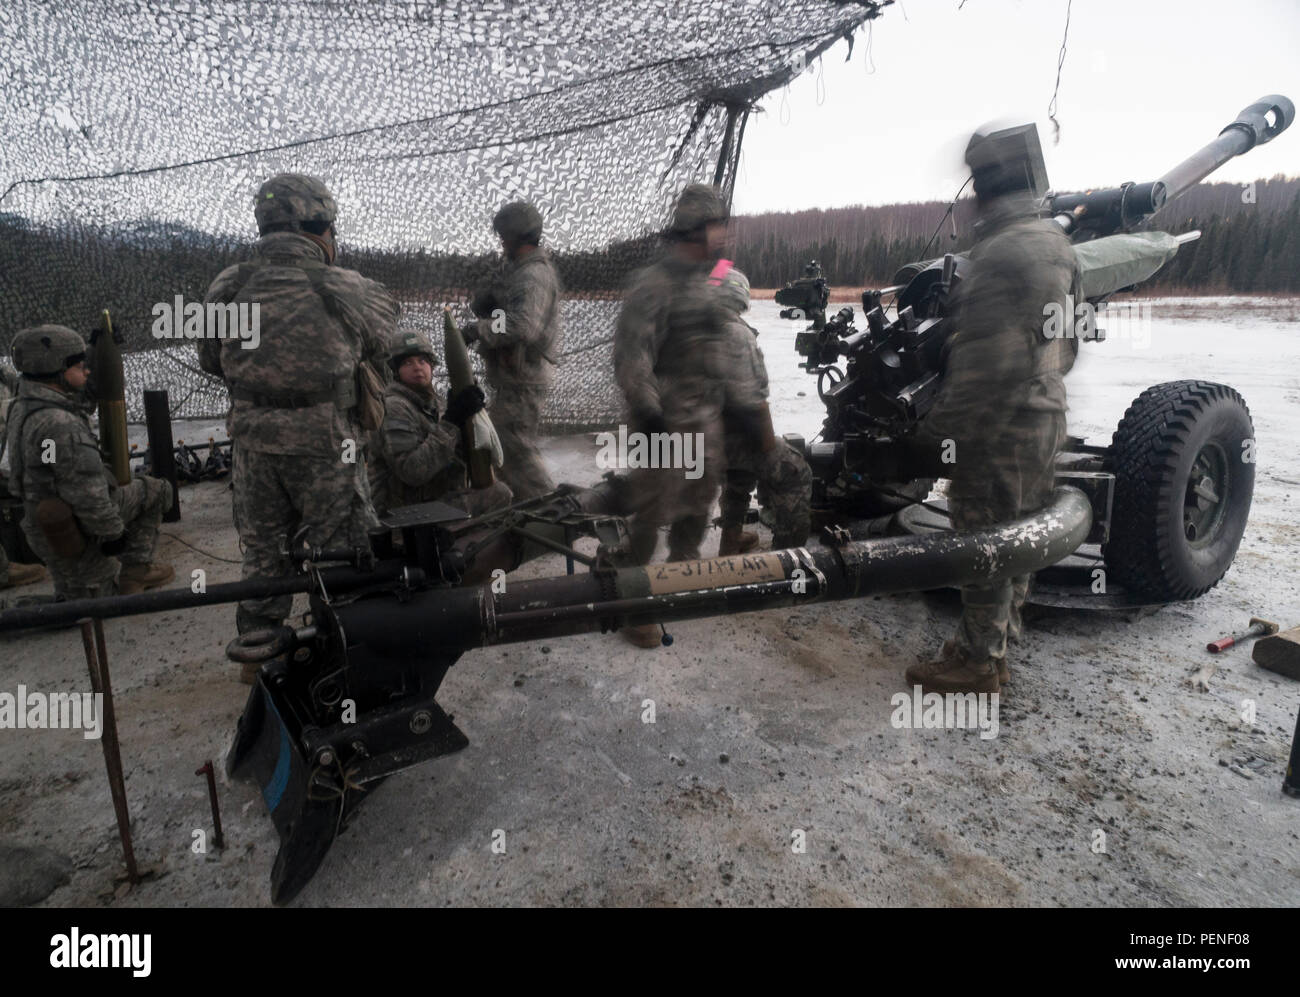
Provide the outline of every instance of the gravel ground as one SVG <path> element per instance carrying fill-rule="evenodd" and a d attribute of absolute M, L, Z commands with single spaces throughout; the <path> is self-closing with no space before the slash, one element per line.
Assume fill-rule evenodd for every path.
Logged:
<path fill-rule="evenodd" d="M 673 625 L 673 647 L 639 651 L 614 636 L 585 635 L 467 653 L 444 682 L 442 700 L 472 741 L 467 750 L 396 775 L 378 788 L 295 903 L 302 905 L 771 905 L 1295 906 L 1300 900 L 1299 804 L 1278 792 L 1300 701 L 1300 685 L 1255 667 L 1246 648 L 1223 654 L 1205 692 L 1188 685 L 1208 638 L 1241 628 L 1251 614 L 1300 625 L 1296 529 L 1300 476 L 1300 302 L 1276 299 L 1167 299 L 1152 301 L 1150 341 L 1088 344 L 1069 383 L 1073 431 L 1104 443 L 1130 400 L 1151 383 L 1196 376 L 1232 383 L 1252 407 L 1260 453 L 1253 512 L 1234 568 L 1210 594 L 1133 622 L 1116 615 L 1058 614 L 1039 621 L 1012 656 L 1014 682 L 1002 692 L 997 737 L 981 738 L 977 730 L 896 730 L 890 698 L 903 689 L 902 669 L 935 649 L 957 618 L 952 598 L 902 595 Z M 206 793 L 194 770 L 209 757 L 220 765 L 247 692 L 222 650 L 233 631 L 233 606 L 106 622 L 136 850 L 155 878 L 117 893 L 121 856 L 99 745 L 74 731 L 0 731 L 0 843 L 44 846 L 71 859 L 71 876 L 44 905 L 265 905 L 277 839 L 256 787 L 220 782 L 227 848 L 194 853 L 194 830 L 209 827 Z M 79 636 L 67 631 L 0 638 L 0 690 L 86 691 Z M 811 378 L 794 369 L 793 325 L 779 321 L 773 302 L 755 302 L 779 430 L 814 433 L 821 419 Z M 239 558 L 224 483 L 183 489 L 183 520 L 165 531 L 221 558 Z M 553 438 L 544 447 L 560 478 L 581 482 L 598 477 L 591 436 Z M 201 567 L 211 583 L 237 578 L 238 566 L 206 558 L 167 536 L 159 548 L 184 580 Z M 558 557 L 525 565 L 528 577 L 562 572 Z M 194 424 L 176 434 L 203 440 L 221 428 Z M 655 723 L 643 723 L 644 700 L 654 700 Z"/>

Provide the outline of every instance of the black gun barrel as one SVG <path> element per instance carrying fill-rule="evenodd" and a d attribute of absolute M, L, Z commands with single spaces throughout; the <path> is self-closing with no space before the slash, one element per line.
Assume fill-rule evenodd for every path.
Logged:
<path fill-rule="evenodd" d="M 1261 98 L 1241 111 L 1235 120 L 1224 127 L 1217 138 L 1166 172 L 1157 182 L 1165 187 L 1167 201 L 1173 199 L 1233 158 L 1270 141 L 1290 126 L 1295 116 L 1294 103 L 1284 95 L 1272 94 Z"/>
<path fill-rule="evenodd" d="M 1130 230 L 1231 159 L 1271 140 L 1290 126 L 1295 116 L 1294 104 L 1286 97 L 1274 94 L 1263 97 L 1241 111 L 1235 120 L 1223 128 L 1217 138 L 1172 168 L 1157 180 L 1139 184 L 1127 183 L 1117 187 L 1053 195 L 1050 209 L 1067 234 L 1083 228 L 1101 236 Z"/>

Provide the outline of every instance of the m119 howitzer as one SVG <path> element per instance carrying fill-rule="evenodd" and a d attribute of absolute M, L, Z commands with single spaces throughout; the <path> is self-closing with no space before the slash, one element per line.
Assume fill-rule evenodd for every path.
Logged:
<path fill-rule="evenodd" d="M 1111 589 L 1152 603 L 1197 597 L 1217 583 L 1232 562 L 1244 528 L 1253 487 L 1253 463 L 1239 458 L 1253 437 L 1249 414 L 1241 397 L 1231 387 L 1198 380 L 1156 385 L 1142 393 L 1129 409 L 1107 448 L 1070 437 L 1057 469 L 1108 493 L 1106 514 L 1095 521 L 1090 542 L 1102 546 L 1093 568 L 1104 558 Z M 896 274 L 893 286 L 862 292 L 865 329 L 855 327 L 853 308 L 844 307 L 822 326 L 813 325 L 795 337 L 802 368 L 817 377 L 818 393 L 827 411 L 820 436 L 804 449 L 814 472 L 815 522 L 886 516 L 925 497 L 932 480 L 882 480 L 883 459 L 926 415 L 937 398 L 944 376 L 945 343 L 951 330 L 949 306 L 971 264 L 961 253 L 905 265 Z M 1069 235 L 1080 263 L 1086 307 L 1101 308 L 1110 296 L 1153 276 L 1196 232 L 1178 236 L 1151 230 L 1134 231 L 1168 202 L 1233 157 L 1274 139 L 1294 121 L 1294 106 L 1288 98 L 1272 94 L 1245 108 L 1213 141 L 1153 182 L 1071 194 L 1049 194 L 1034 126 L 1011 130 L 1025 144 L 1042 216 L 1055 221 Z M 905 518 L 907 528 L 931 529 L 914 508 Z M 1173 408 L 1187 424 L 1179 427 L 1162 416 Z M 1073 315 L 1068 317 L 1066 335 L 1076 334 Z M 1152 479 L 1151 468 L 1161 468 L 1159 482 Z M 886 299 L 892 299 L 893 317 L 886 314 Z"/>
<path fill-rule="evenodd" d="M 803 277 L 787 284 L 776 292 L 775 298 L 778 304 L 786 306 L 779 314 L 784 319 L 811 321 L 813 330 L 823 330 L 826 320 L 826 311 L 829 301 L 829 288 L 820 265 L 815 259 L 806 264 Z"/>

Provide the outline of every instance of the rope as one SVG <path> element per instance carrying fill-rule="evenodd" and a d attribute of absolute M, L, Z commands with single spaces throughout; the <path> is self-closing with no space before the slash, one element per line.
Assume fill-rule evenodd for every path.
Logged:
<path fill-rule="evenodd" d="M 952 215 L 957 201 L 966 187 L 970 183 L 973 178 L 973 173 L 961 186 L 957 193 L 949 204 L 947 209 L 919 257 L 923 260 L 946 220 Z M 954 222 L 954 234 L 955 232 L 955 220 Z"/>
<path fill-rule="evenodd" d="M 242 560 L 234 560 L 216 555 L 204 550 L 173 534 L 160 531 L 160 535 L 173 540 L 210 559 L 232 564 L 243 564 Z"/>
<path fill-rule="evenodd" d="M 1059 144 L 1060 126 L 1056 117 L 1058 96 L 1063 65 L 1066 55 L 1069 24 L 1072 4 L 1072 0 L 1067 0 L 1067 11 L 1064 30 L 1058 60 L 1056 80 L 1053 94 L 1048 106 L 1048 115 L 1054 129 L 1054 144 Z"/>

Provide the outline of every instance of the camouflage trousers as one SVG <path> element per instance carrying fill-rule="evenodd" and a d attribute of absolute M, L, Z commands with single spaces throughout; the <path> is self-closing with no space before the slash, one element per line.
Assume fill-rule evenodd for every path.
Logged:
<path fill-rule="evenodd" d="M 669 526 L 668 559 L 674 561 L 699 559 L 701 545 L 709 527 L 710 514 L 723 474 L 724 464 L 722 422 L 716 414 L 706 413 L 683 419 L 669 420 L 668 429 L 672 433 L 691 437 L 695 467 L 634 468 L 629 475 L 628 490 L 633 497 L 633 515 L 629 530 L 629 546 L 635 564 L 649 564 L 655 554 L 660 528 Z"/>
<path fill-rule="evenodd" d="M 370 500 L 364 461 L 345 463 L 338 458 L 262 453 L 237 442 L 233 448 L 232 474 L 234 522 L 244 549 L 241 579 L 278 578 L 294 574 L 292 558 L 281 552 L 303 526 L 307 544 L 323 548 L 368 548 L 370 532 L 379 527 Z M 293 598 L 291 594 L 241 601 L 235 618 L 240 632 L 284 621 L 291 611 Z"/>
<path fill-rule="evenodd" d="M 773 451 L 766 455 L 759 453 L 747 438 L 728 432 L 726 440 L 727 469 L 720 502 L 720 519 L 723 527 L 743 526 L 751 495 L 756 486 L 764 523 L 773 531 L 773 549 L 782 549 L 804 545 L 811 530 L 811 497 L 812 475 L 805 458 L 784 440 L 779 438 Z"/>
<path fill-rule="evenodd" d="M 1065 415 L 1050 413 L 1026 413 L 1014 419 L 997 441 L 997 451 L 963 463 L 960 452 L 949 490 L 949 508 L 954 529 L 975 530 L 992 527 L 1039 510 L 1050 501 L 1054 480 L 1054 458 L 1065 438 Z M 963 612 L 954 639 L 955 649 L 968 660 L 980 662 L 1005 658 L 1007 636 L 1018 637 L 1021 630 L 1021 611 L 1031 583 L 1030 574 L 961 587 Z"/>
<path fill-rule="evenodd" d="M 85 548 L 79 556 L 70 558 L 56 554 L 36 522 L 36 502 L 26 502 L 22 526 L 30 546 L 48 568 L 52 577 L 56 597 L 62 599 L 94 598 L 114 594 L 120 566 L 151 563 L 162 517 L 172 506 L 171 485 L 160 478 L 138 477 L 113 493 L 124 524 L 125 547 L 117 556 L 103 554 L 96 538 L 88 538 Z"/>
<path fill-rule="evenodd" d="M 499 470 L 500 477 L 510 488 L 517 502 L 554 491 L 555 486 L 539 450 L 537 439 L 543 406 L 550 389 L 546 385 L 506 384 L 496 388 L 488 412 L 500 441 L 504 458 L 503 466 Z"/>

